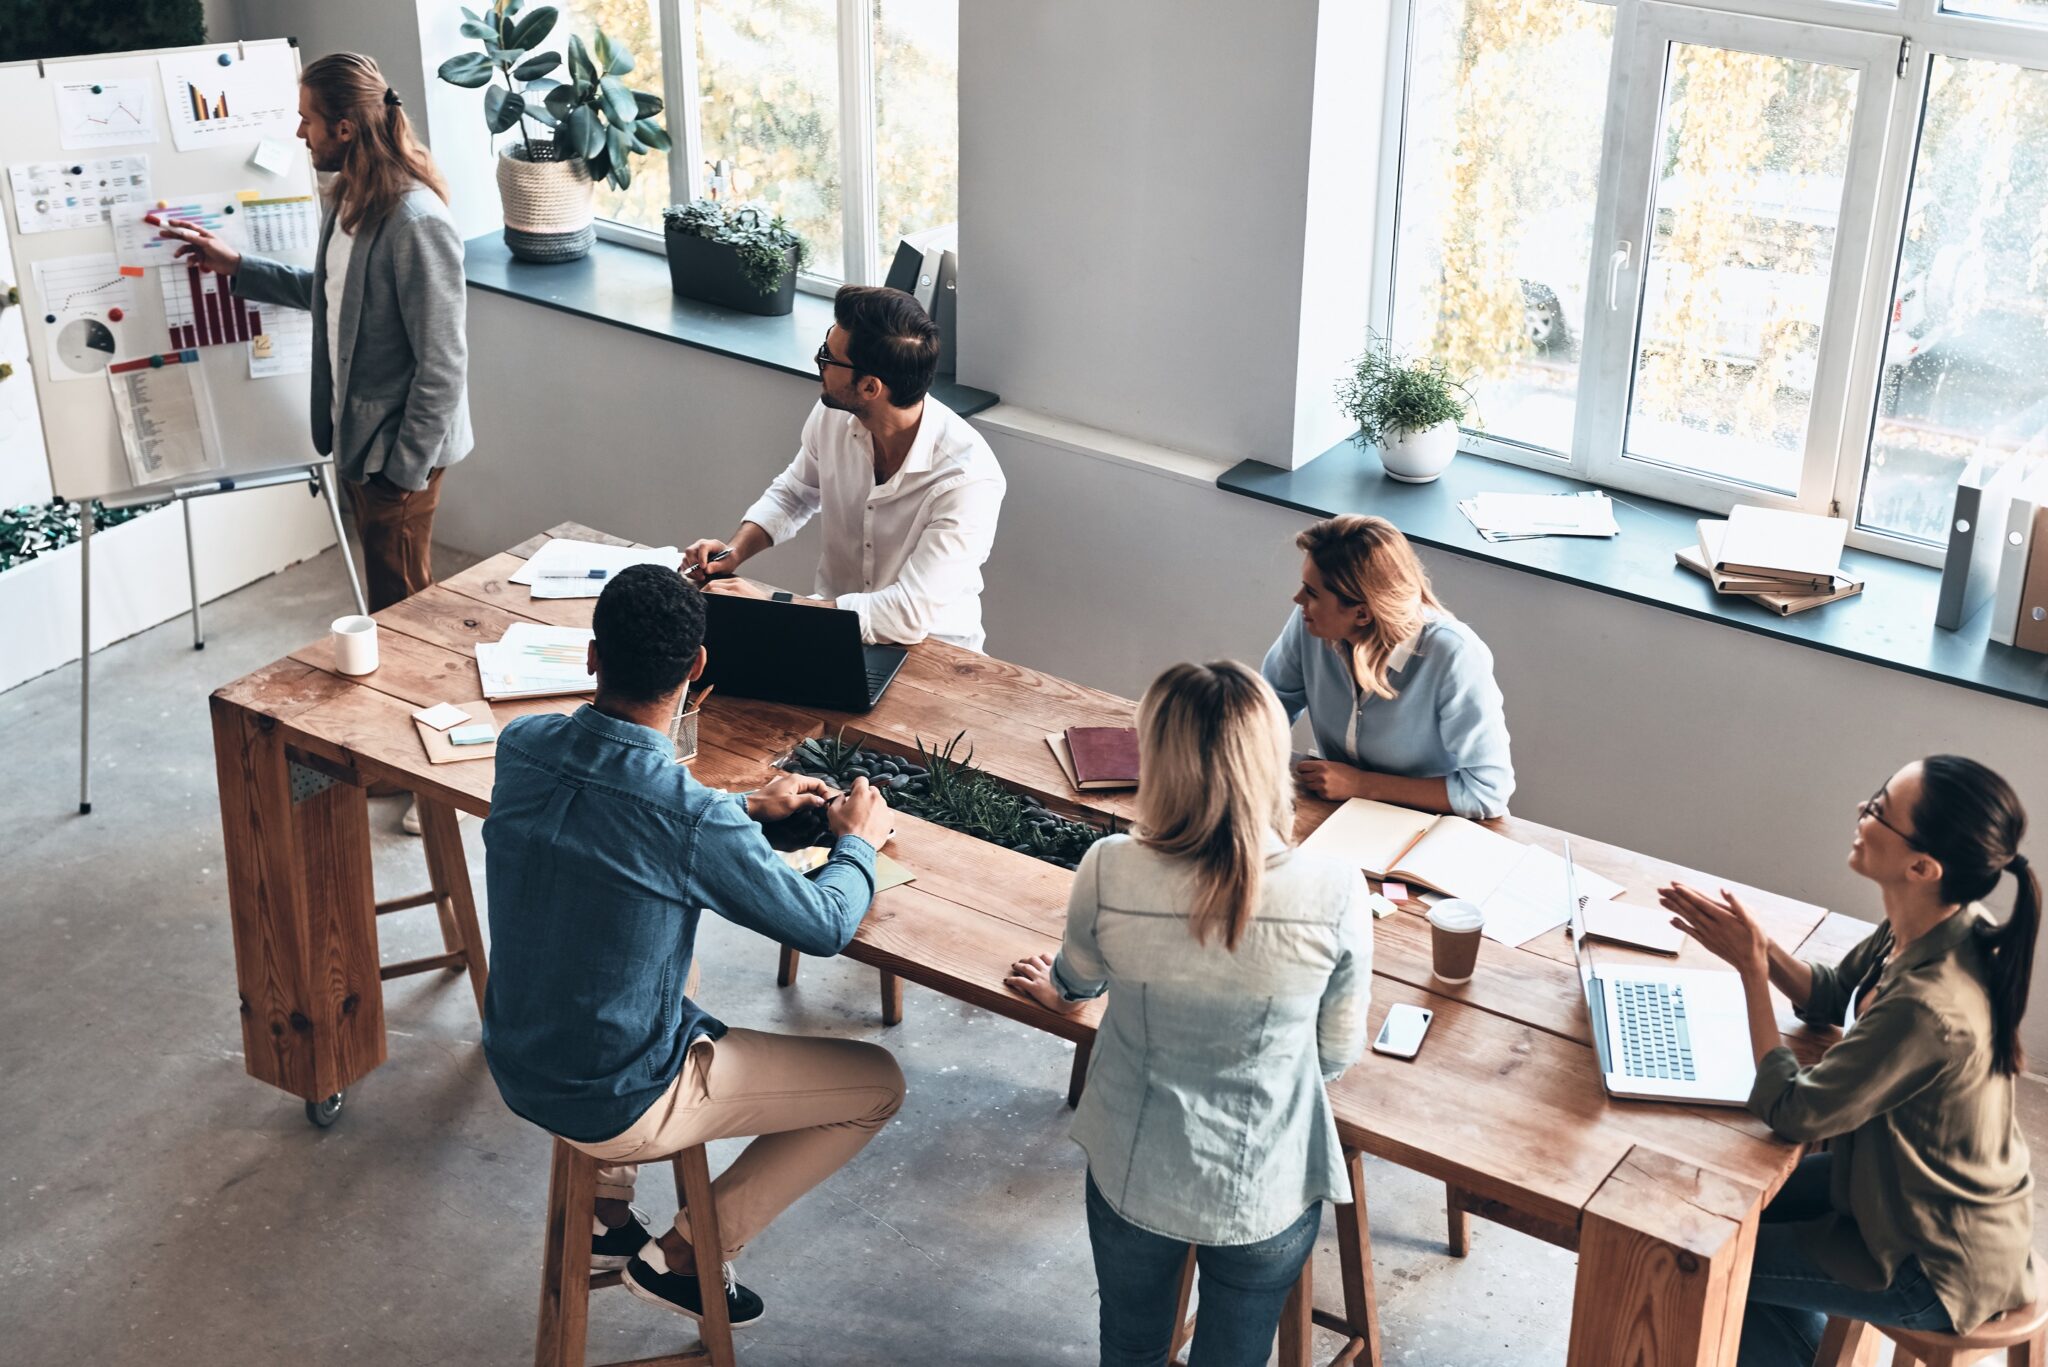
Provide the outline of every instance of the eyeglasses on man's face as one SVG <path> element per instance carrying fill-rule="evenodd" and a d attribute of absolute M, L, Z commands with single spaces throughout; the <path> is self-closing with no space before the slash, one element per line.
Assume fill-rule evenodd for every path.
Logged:
<path fill-rule="evenodd" d="M 827 367 L 836 366 L 848 369 L 852 371 L 857 371 L 857 367 L 848 362 L 842 361 L 832 356 L 829 350 L 829 341 L 822 342 L 814 358 L 815 363 L 822 374 Z"/>
<path fill-rule="evenodd" d="M 1859 815 L 1870 819 L 1897 835 L 1913 850 L 1925 853 L 1925 848 L 1915 837 L 1887 820 L 1884 814 L 1885 804 L 1888 799 L 1888 781 L 1858 807 Z"/>

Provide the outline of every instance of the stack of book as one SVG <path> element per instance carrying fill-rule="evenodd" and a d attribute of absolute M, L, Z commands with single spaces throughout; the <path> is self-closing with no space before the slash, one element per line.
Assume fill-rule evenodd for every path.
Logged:
<path fill-rule="evenodd" d="M 1848 524 L 1843 519 L 1738 505 L 1727 520 L 1702 519 L 1698 523 L 1698 545 L 1677 548 L 1676 563 L 1708 580 L 1717 593 L 1747 597 L 1784 617 L 1861 593 L 1864 583 L 1843 573 L 1841 559 Z"/>

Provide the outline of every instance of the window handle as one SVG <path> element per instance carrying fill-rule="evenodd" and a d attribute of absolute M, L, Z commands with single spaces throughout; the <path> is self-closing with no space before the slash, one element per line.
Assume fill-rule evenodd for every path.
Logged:
<path fill-rule="evenodd" d="M 1610 257 L 1608 287 L 1608 307 L 1611 312 L 1619 308 L 1619 287 L 1621 277 L 1628 267 L 1632 256 L 1632 243 L 1625 241 L 1618 243 Z"/>

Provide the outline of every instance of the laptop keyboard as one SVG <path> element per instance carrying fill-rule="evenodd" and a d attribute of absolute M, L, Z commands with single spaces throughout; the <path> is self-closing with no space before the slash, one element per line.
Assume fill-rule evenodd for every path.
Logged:
<path fill-rule="evenodd" d="M 1605 984 L 1614 993 L 1619 1033 L 1618 1059 L 1621 1072 L 1630 1077 L 1683 1081 L 1697 1080 L 1682 990 L 1670 984 L 1626 979 Z"/>

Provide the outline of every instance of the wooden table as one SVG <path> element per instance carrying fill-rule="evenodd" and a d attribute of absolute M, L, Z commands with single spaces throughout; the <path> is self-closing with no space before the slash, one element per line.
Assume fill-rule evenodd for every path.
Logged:
<path fill-rule="evenodd" d="M 1427 1046 L 1413 1062 L 1369 1054 L 1331 1088 L 1357 1190 L 1359 1150 L 1445 1180 L 1450 1193 L 1452 1249 L 1462 1253 L 1468 1212 L 1578 1250 L 1580 1261 L 1568 1359 L 1575 1365 L 1732 1363 L 1758 1212 L 1800 1156 L 1740 1109 L 1609 1101 L 1597 1076 L 1579 984 L 1561 931 L 1514 950 L 1486 941 L 1473 980 L 1453 988 L 1430 977 L 1427 926 L 1413 903 L 1376 925 L 1372 1029 L 1395 1001 L 1427 1004 L 1437 1015 Z M 587 627 L 594 599 L 537 600 L 505 579 L 549 534 L 616 540 L 567 523 L 379 613 L 381 668 L 360 680 L 336 674 L 324 639 L 220 689 L 211 698 L 247 1072 L 313 1103 L 336 1095 L 386 1057 L 364 785 L 386 779 L 417 792 L 450 952 L 419 965 L 463 967 L 462 945 L 480 943 L 454 812 L 488 815 L 493 763 L 428 764 L 409 714 L 414 707 L 478 694 L 472 647 L 521 620 Z M 929 643 L 915 648 L 880 705 L 858 717 L 713 695 L 703 717 L 694 774 L 713 786 L 754 787 L 803 738 L 837 733 L 898 754 L 966 732 L 976 765 L 1067 812 L 1128 819 L 1129 795 L 1072 792 L 1041 737 L 1071 724 L 1129 725 L 1134 703 L 988 657 Z M 918 878 L 879 897 L 846 954 L 912 981 L 1087 1047 L 1101 1008 L 1067 1016 L 1043 1011 L 1001 985 L 1013 960 L 1059 946 L 1070 874 L 1040 861 L 904 816 L 891 850 Z M 1338 1208 L 1345 1308 L 1314 1317 L 1348 1337 L 1338 1362 L 1378 1361 L 1364 1202 Z M 1868 927 L 1816 907 L 1746 889 L 1774 937 L 1815 957 L 1838 958 Z M 1675 877 L 1714 887 L 1724 881 L 1577 836 L 1575 859 L 1625 885 L 1625 900 L 1648 904 L 1654 885 Z M 1513 817 L 1495 824 L 1516 838 L 1558 849 L 1563 834 Z M 572 711 L 579 699 L 495 705 L 501 723 L 528 711 Z M 1810 1057 L 1826 1042 L 1782 1012 L 1789 1042 Z M 1302 803 L 1301 833 L 1323 820 L 1330 804 Z M 1305 1342 L 1306 1324 L 1288 1324 L 1282 1341 Z M 467 961 L 481 1001 L 483 964 Z"/>

